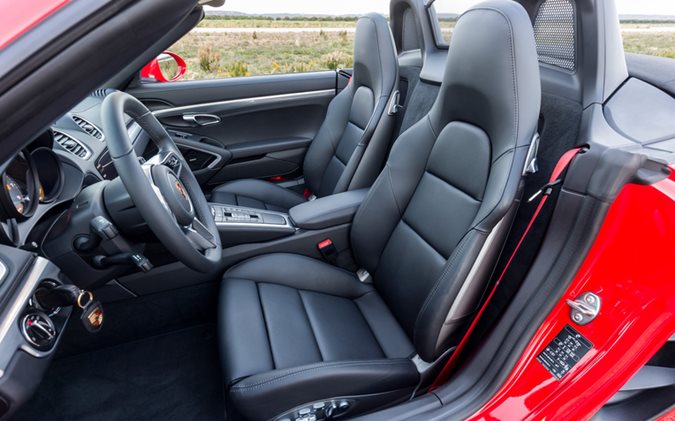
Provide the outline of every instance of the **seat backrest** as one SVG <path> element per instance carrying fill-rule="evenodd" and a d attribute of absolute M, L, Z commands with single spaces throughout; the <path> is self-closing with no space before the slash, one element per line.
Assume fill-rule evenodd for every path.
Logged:
<path fill-rule="evenodd" d="M 348 85 L 329 104 L 325 119 L 312 142 L 304 160 L 304 174 L 307 187 L 319 197 L 341 192 L 351 189 L 370 186 L 381 169 L 386 154 L 394 123 L 393 117 L 388 112 L 389 102 L 397 88 L 398 80 L 398 65 L 396 49 L 390 29 L 385 18 L 377 14 L 368 14 L 358 20 L 355 34 L 353 76 Z"/>
<path fill-rule="evenodd" d="M 493 0 L 475 6 L 460 17 L 454 30 L 444 76 L 438 97 L 428 115 L 400 136 L 395 143 L 385 167 L 355 216 L 351 233 L 354 254 L 360 265 L 372 274 L 377 289 L 402 326 L 410 336 L 420 357 L 427 361 L 437 359 L 452 343 L 459 330 L 474 311 L 499 254 L 510 223 L 507 219 L 516 207 L 529 148 L 536 131 L 540 105 L 540 78 L 532 27 L 527 13 L 518 3 L 508 0 Z"/>

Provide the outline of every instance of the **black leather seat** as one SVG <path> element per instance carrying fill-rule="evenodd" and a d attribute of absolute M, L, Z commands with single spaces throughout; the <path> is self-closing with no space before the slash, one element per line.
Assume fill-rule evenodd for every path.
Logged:
<path fill-rule="evenodd" d="M 539 70 L 531 22 L 525 10 L 515 1 L 495 0 L 480 4 L 461 16 L 455 29 L 440 94 L 429 114 L 397 139 L 385 167 L 354 218 L 351 235 L 352 250 L 361 267 L 371 273 L 373 284 L 362 283 L 355 275 L 316 259 L 290 254 L 270 254 L 252 258 L 227 271 L 220 296 L 220 344 L 230 403 L 247 419 L 269 419 L 314 403 L 348 397 L 350 416 L 410 397 L 421 378 L 415 362 L 440 363 L 474 312 L 502 246 L 519 194 L 532 138 L 536 132 L 540 102 Z"/>
<path fill-rule="evenodd" d="M 348 86 L 335 97 L 329 105 L 325 119 L 310 146 L 304 160 L 303 171 L 306 186 L 317 198 L 349 190 L 370 186 L 380 172 L 391 139 L 395 118 L 389 113 L 390 101 L 394 101 L 398 82 L 398 62 L 395 44 L 387 22 L 381 15 L 369 14 L 359 19 L 356 28 L 354 54 L 353 76 Z M 212 190 L 211 202 L 279 211 L 285 211 L 307 200 L 303 195 L 263 180 L 248 179 L 229 182 Z"/>

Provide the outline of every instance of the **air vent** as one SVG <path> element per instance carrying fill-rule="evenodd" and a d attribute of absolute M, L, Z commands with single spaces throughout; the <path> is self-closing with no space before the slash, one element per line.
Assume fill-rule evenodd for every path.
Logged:
<path fill-rule="evenodd" d="M 103 133 L 98 127 L 81 117 L 73 115 L 72 118 L 75 123 L 87 133 L 98 140 L 103 141 L 104 137 Z"/>
<path fill-rule="evenodd" d="M 91 152 L 80 142 L 72 137 L 60 131 L 54 130 L 54 141 L 56 142 L 63 148 L 69 152 L 83 159 L 87 159 L 91 156 Z"/>
<path fill-rule="evenodd" d="M 102 89 L 97 89 L 93 91 L 90 95 L 93 97 L 104 98 L 109 94 L 116 91 L 116 89 L 114 89 L 108 88 L 104 89 L 100 88 Z"/>

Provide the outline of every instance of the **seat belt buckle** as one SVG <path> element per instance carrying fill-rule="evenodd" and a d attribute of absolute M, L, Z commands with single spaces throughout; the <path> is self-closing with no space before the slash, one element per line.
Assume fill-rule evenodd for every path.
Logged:
<path fill-rule="evenodd" d="M 316 199 L 318 197 L 312 193 L 308 188 L 305 188 L 303 194 L 303 195 L 307 201 L 311 201 Z"/>
<path fill-rule="evenodd" d="M 333 243 L 331 239 L 325 239 L 317 244 L 317 248 L 324 259 L 331 263 L 335 262 L 337 258 L 338 253 L 337 249 Z"/>

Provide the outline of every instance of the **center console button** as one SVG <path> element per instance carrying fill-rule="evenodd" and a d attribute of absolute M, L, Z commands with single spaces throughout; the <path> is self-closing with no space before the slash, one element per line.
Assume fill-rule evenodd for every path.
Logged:
<path fill-rule="evenodd" d="M 220 206 L 213 206 L 214 214 L 214 218 L 216 222 L 222 222 L 223 220 L 223 208 Z"/>

